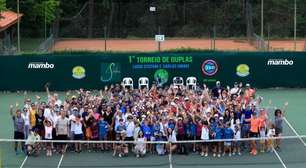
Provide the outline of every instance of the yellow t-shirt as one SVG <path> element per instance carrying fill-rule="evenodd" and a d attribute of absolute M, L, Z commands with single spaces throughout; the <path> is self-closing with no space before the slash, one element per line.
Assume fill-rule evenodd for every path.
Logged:
<path fill-rule="evenodd" d="M 30 123 L 31 127 L 34 127 L 36 124 L 36 116 L 35 118 L 36 110 L 35 109 L 31 109 L 30 112 Z"/>

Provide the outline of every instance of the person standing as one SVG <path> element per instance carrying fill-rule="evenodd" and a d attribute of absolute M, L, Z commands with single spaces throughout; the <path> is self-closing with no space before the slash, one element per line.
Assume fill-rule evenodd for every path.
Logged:
<path fill-rule="evenodd" d="M 19 109 L 16 110 L 15 115 L 13 111 L 14 109 L 13 105 L 12 104 L 10 107 L 10 113 L 13 121 L 14 127 L 14 139 L 19 140 L 24 140 L 24 130 L 25 132 L 24 126 L 25 128 L 25 123 L 24 119 L 21 114 L 21 110 Z M 15 142 L 15 143 L 14 149 L 17 156 L 19 154 L 18 150 L 19 144 L 23 152 L 24 150 L 24 143 L 22 142 Z M 16 103 L 16 107 L 18 107 L 18 103 Z"/>
<path fill-rule="evenodd" d="M 66 112 L 62 110 L 60 113 L 60 117 L 57 119 L 55 127 L 56 129 L 57 139 L 60 140 L 67 140 L 68 136 L 69 128 L 69 121 L 67 117 L 66 116 Z M 60 143 L 59 146 L 60 153 L 64 153 L 65 151 L 65 146 L 67 146 L 63 143 Z"/>
<path fill-rule="evenodd" d="M 284 112 L 286 109 L 288 105 L 288 103 L 287 101 L 284 105 L 284 106 L 283 110 L 279 109 L 276 109 L 275 112 L 275 118 L 274 122 L 275 128 L 275 136 L 277 137 L 281 137 L 283 130 L 283 124 L 284 116 Z M 275 149 L 279 150 L 280 148 L 280 139 L 276 139 Z"/>

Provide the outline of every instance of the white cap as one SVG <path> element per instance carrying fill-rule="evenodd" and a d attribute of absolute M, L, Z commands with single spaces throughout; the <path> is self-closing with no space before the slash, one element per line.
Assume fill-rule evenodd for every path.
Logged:
<path fill-rule="evenodd" d="M 219 120 L 223 120 L 224 119 L 221 115 L 221 117 L 219 117 Z"/>

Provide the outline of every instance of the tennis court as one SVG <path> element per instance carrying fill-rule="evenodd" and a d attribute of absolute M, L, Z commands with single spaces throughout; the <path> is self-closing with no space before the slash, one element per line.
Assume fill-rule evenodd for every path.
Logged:
<path fill-rule="evenodd" d="M 275 151 L 272 153 L 260 153 L 256 156 L 252 156 L 246 152 L 242 152 L 242 156 L 226 156 L 219 158 L 215 158 L 211 156 L 205 157 L 201 157 L 199 154 L 189 153 L 189 155 L 183 155 L 173 154 L 170 160 L 168 155 L 160 156 L 149 154 L 142 158 L 136 158 L 132 153 L 127 157 L 120 158 L 112 156 L 112 152 L 89 152 L 85 151 L 81 153 L 68 152 L 63 155 L 59 154 L 55 154 L 51 157 L 46 157 L 43 153 L 36 157 L 27 157 L 23 154 L 16 155 L 13 149 L 13 143 L 9 142 L 0 142 L 1 148 L 1 166 L 5 167 L 90 167 L 170 167 L 171 162 L 173 167 L 178 167 L 182 168 L 187 167 L 236 167 L 236 168 L 248 166 L 248 167 L 274 168 L 282 167 L 291 168 L 304 168 L 306 164 L 306 147 L 304 134 L 306 134 L 305 124 L 306 113 L 303 108 L 306 102 L 306 89 L 265 89 L 258 91 L 258 95 L 264 97 L 263 106 L 274 106 L 281 107 L 284 102 L 288 100 L 289 104 L 286 114 L 284 129 L 283 137 L 290 137 L 282 140 L 281 150 Z M 1 93 L 0 97 L 1 107 L 0 105 L 2 129 L 0 133 L 0 139 L 12 138 L 12 124 L 8 110 L 9 105 L 17 102 L 22 103 L 24 98 L 24 92 L 17 93 Z M 45 98 L 47 94 L 40 92 L 28 93 L 27 96 L 34 99 L 35 95 L 39 95 Z M 269 98 L 273 101 L 271 105 L 268 104 Z M 59 94 L 63 96 L 64 92 Z"/>

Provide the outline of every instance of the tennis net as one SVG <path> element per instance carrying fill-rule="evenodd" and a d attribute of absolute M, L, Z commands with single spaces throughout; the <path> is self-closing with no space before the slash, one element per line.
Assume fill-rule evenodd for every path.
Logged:
<path fill-rule="evenodd" d="M 166 141 L 102 141 L 46 140 L 31 141 L 31 145 L 25 140 L 0 139 L 1 153 L 1 167 L 97 167 L 184 167 L 208 167 L 212 166 L 219 167 L 230 166 L 237 167 L 245 165 L 259 165 L 262 167 L 280 167 L 284 166 L 305 167 L 306 163 L 305 154 L 306 148 L 301 141 L 306 141 L 306 134 L 299 136 L 265 137 L 244 138 L 238 139 L 186 140 L 172 142 Z M 27 142 L 23 149 L 31 155 L 25 155 L 20 148 Z M 17 156 L 14 148 L 15 143 L 20 143 L 18 147 Z M 250 152 L 255 143 L 256 154 Z M 46 156 L 48 149 L 52 152 L 52 156 Z M 76 151 L 76 147 L 81 147 L 80 151 Z M 280 141 L 279 148 L 275 145 Z"/>

